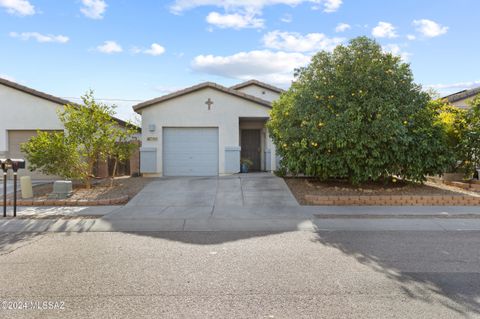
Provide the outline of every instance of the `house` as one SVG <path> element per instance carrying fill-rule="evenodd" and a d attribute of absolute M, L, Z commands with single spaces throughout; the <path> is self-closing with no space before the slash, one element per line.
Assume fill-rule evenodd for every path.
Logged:
<path fill-rule="evenodd" d="M 278 163 L 275 147 L 265 126 L 272 106 L 271 102 L 279 97 L 283 90 L 274 86 L 254 80 L 251 80 L 228 88 L 212 82 L 203 83 L 135 105 L 133 109 L 142 116 L 141 172 L 146 176 L 209 176 L 233 174 L 240 172 L 240 159 L 250 159 L 253 163 L 249 170 L 258 171 L 271 171 L 276 170 Z"/>
<path fill-rule="evenodd" d="M 0 158 L 26 158 L 19 148 L 21 144 L 28 141 L 31 137 L 36 136 L 37 130 L 44 131 L 63 131 L 64 127 L 58 117 L 57 111 L 63 108 L 64 104 L 75 104 L 67 100 L 38 91 L 5 79 L 0 78 Z M 28 175 L 35 179 L 53 179 L 58 177 L 46 175 L 36 171 L 32 172 L 28 170 L 19 170 L 19 176 Z M 127 172 L 138 172 L 139 159 L 137 153 L 136 157 L 132 157 L 127 169 L 123 170 Z M 97 163 L 97 172 L 99 176 L 104 177 L 108 176 L 108 164 L 104 162 Z M 119 125 L 124 126 L 127 123 L 119 119 L 115 119 Z"/>
<path fill-rule="evenodd" d="M 468 103 L 477 95 L 480 94 L 480 87 L 479 87 L 467 90 L 463 90 L 461 91 L 444 97 L 448 102 L 457 107 L 465 109 L 470 107 Z"/>

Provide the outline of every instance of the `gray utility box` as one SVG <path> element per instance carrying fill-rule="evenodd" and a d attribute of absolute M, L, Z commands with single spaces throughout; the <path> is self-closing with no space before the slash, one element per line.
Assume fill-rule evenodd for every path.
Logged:
<path fill-rule="evenodd" d="M 48 198 L 55 199 L 65 199 L 72 196 L 73 192 L 72 181 L 55 181 L 53 185 L 53 193 L 49 194 Z"/>

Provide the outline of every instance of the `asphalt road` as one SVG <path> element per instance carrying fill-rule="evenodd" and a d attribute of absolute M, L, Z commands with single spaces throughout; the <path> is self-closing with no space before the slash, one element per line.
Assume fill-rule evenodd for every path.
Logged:
<path fill-rule="evenodd" d="M 48 233 L 0 234 L 0 318 L 437 318 L 480 318 L 480 232 L 401 231 L 377 232 L 334 231 L 317 233 L 296 231 L 281 233 L 222 232 L 99 233 Z M 4 308 L 20 306 L 61 307 L 65 309 L 8 310 Z"/>

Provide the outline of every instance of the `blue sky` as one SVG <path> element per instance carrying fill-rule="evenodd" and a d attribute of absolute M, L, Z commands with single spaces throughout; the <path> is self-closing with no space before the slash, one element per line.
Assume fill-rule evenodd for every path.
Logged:
<path fill-rule="evenodd" d="M 375 38 L 387 50 L 400 55 L 411 64 L 416 81 L 426 87 L 432 87 L 445 94 L 480 85 L 480 64 L 476 58 L 480 48 L 478 25 L 479 0 L 406 0 L 396 1 L 374 0 L 169 0 L 162 1 L 93 0 L 0 0 L 0 76 L 57 96 L 75 100 L 88 89 L 94 89 L 97 97 L 118 105 L 119 117 L 129 120 L 132 116 L 131 105 L 204 81 L 213 81 L 227 86 L 252 78 L 287 88 L 294 68 L 308 63 L 310 56 L 320 50 L 328 50 L 357 36 L 366 35 Z"/>

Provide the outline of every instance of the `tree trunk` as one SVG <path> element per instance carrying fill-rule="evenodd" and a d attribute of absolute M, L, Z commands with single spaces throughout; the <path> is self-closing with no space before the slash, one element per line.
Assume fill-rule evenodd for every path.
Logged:
<path fill-rule="evenodd" d="M 115 158 L 114 165 L 113 169 L 112 174 L 111 180 L 110 187 L 113 187 L 114 182 L 114 178 L 116 174 L 117 166 L 118 158 Z"/>
<path fill-rule="evenodd" d="M 85 185 L 86 189 L 91 189 L 92 187 L 92 176 L 94 176 L 93 171 L 95 161 L 89 160 L 88 162 L 87 175 L 85 179 Z"/>

